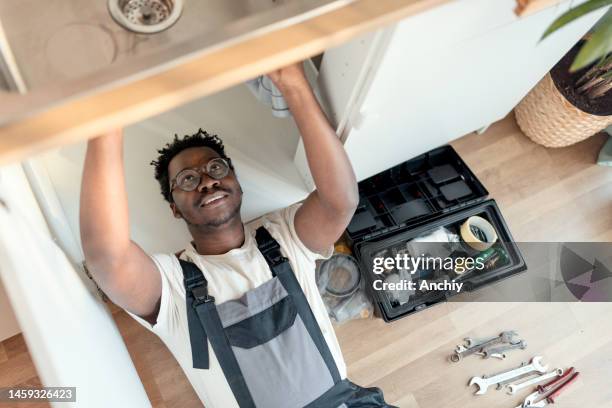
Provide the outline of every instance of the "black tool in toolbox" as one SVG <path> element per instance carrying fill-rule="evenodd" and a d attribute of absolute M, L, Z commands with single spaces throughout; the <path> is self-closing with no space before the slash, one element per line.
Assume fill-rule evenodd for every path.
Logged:
<path fill-rule="evenodd" d="M 372 286 L 373 281 L 384 277 L 397 280 L 402 271 L 386 270 L 380 275 L 373 273 L 374 258 L 384 255 L 391 257 L 408 252 L 412 241 L 430 234 L 441 233 L 450 236 L 462 236 L 461 226 L 471 217 L 482 218 L 492 226 L 497 234 L 497 239 L 488 250 L 475 250 L 462 242 L 451 242 L 445 247 L 451 257 L 464 254 L 483 260 L 486 268 L 475 273 L 466 273 L 449 276 L 440 274 L 439 270 L 419 270 L 409 276 L 413 280 L 450 278 L 463 282 L 462 292 L 474 290 L 523 271 L 527 269 L 524 259 L 513 239 L 494 199 L 487 199 L 488 193 L 486 189 L 451 146 L 442 146 L 377 174 L 359 183 L 360 203 L 346 231 L 346 236 L 361 267 L 361 272 L 371 296 L 385 321 L 392 321 L 446 300 L 459 293 L 455 291 L 375 291 Z M 472 234 L 478 235 L 482 231 L 471 229 Z"/>

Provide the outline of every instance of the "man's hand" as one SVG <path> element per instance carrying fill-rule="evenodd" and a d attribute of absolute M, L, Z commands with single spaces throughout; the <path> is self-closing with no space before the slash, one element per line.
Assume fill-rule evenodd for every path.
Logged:
<path fill-rule="evenodd" d="M 356 178 L 343 146 L 322 110 L 305 76 L 303 67 L 301 62 L 272 72 L 268 75 L 283 94 L 302 137 L 309 166 L 316 188 L 306 199 L 295 215 L 295 229 L 301 241 L 312 251 L 321 253 L 328 249 L 341 235 L 352 218 L 359 199 Z"/>
<path fill-rule="evenodd" d="M 307 87 L 308 89 L 309 84 L 306 78 L 303 66 L 303 62 L 299 62 L 271 72 L 266 75 L 272 80 L 276 87 L 284 93 L 289 91 L 292 89 L 297 89 Z"/>

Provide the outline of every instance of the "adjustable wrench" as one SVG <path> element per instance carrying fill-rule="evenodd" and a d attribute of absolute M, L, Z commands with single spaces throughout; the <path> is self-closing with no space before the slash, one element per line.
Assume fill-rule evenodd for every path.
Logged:
<path fill-rule="evenodd" d="M 477 384 L 479 388 L 475 394 L 480 395 L 485 394 L 489 386 L 494 385 L 512 378 L 515 378 L 525 373 L 536 372 L 545 373 L 548 367 L 541 364 L 542 356 L 537 356 L 532 359 L 530 364 L 519 367 L 512 370 L 500 373 L 489 377 L 485 376 L 481 377 L 473 377 L 470 381 L 469 385 Z"/>
<path fill-rule="evenodd" d="M 517 335 L 517 333 L 513 331 L 506 331 L 501 333 L 498 337 L 493 338 L 484 342 L 471 347 L 467 348 L 463 346 L 458 346 L 454 354 L 452 354 L 450 358 L 452 362 L 459 362 L 462 358 L 478 352 L 485 348 L 498 344 L 503 343 L 511 343 L 513 336 Z M 473 345 L 473 340 L 469 338 L 464 339 L 468 345 Z"/>
<path fill-rule="evenodd" d="M 551 372 L 517 384 L 512 384 L 508 385 L 508 394 L 514 395 L 518 391 L 522 389 L 541 382 L 558 376 L 562 376 L 564 371 L 563 369 L 557 369 Z"/>

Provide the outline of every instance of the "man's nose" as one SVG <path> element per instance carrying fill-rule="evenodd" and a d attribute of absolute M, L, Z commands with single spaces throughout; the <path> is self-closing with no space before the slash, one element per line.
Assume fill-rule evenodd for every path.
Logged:
<path fill-rule="evenodd" d="M 220 184 L 220 180 L 214 179 L 205 174 L 203 174 L 202 173 L 200 182 L 198 186 L 198 191 L 201 192 L 205 190 L 205 189 L 210 190 L 216 187 Z"/>

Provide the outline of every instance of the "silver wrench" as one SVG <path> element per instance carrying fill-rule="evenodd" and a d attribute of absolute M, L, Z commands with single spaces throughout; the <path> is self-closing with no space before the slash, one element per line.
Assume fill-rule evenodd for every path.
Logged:
<path fill-rule="evenodd" d="M 506 354 L 505 351 L 518 348 L 523 349 L 527 348 L 527 344 L 524 340 L 520 340 L 520 341 L 499 347 L 491 348 L 485 348 L 474 354 L 482 356 L 486 359 L 493 357 L 493 358 L 497 358 L 502 360 L 506 358 Z"/>
<path fill-rule="evenodd" d="M 486 343 L 490 341 L 498 338 L 500 336 L 493 336 L 495 337 L 491 337 L 484 340 L 483 339 L 479 339 L 477 340 L 470 337 L 464 338 L 465 344 L 464 349 L 467 349 L 478 346 L 478 345 Z"/>
<path fill-rule="evenodd" d="M 504 353 L 487 351 L 488 350 L 483 350 L 474 354 L 481 356 L 482 356 L 487 359 L 492 357 L 493 358 L 497 358 L 502 360 L 506 358 L 508 356 Z"/>
<path fill-rule="evenodd" d="M 475 394 L 480 395 L 485 394 L 489 386 L 517 377 L 525 373 L 532 372 L 536 372 L 545 373 L 548 367 L 541 364 L 542 356 L 537 356 L 532 359 L 530 364 L 526 365 L 504 372 L 495 375 L 490 377 L 473 377 L 470 381 L 469 386 L 476 384 L 479 388 Z"/>
<path fill-rule="evenodd" d="M 511 343 L 513 336 L 517 335 L 517 333 L 513 331 L 505 331 L 498 336 L 475 346 L 468 348 L 462 346 L 458 346 L 455 352 L 451 355 L 450 360 L 453 362 L 459 362 L 462 358 L 478 352 L 485 348 L 501 343 Z M 468 344 L 472 344 L 470 338 L 465 339 Z"/>
<path fill-rule="evenodd" d="M 532 379 L 528 377 L 530 377 L 535 376 L 533 375 L 538 373 L 531 372 L 529 373 L 525 373 L 517 377 L 498 383 L 496 389 L 500 390 L 505 386 L 518 380 L 527 378 L 528 379 Z M 526 365 L 526 363 L 523 364 Z"/>
<path fill-rule="evenodd" d="M 559 376 L 563 375 L 564 370 L 559 368 L 551 372 L 517 384 L 512 384 L 508 385 L 508 394 L 514 395 L 518 391 L 522 389 L 549 379 Z"/>
<path fill-rule="evenodd" d="M 496 358 L 502 360 L 503 360 L 506 358 L 506 354 L 504 353 L 491 353 L 485 358 Z M 484 355 L 484 353 L 478 352 L 480 353 L 475 353 L 478 355 Z"/>
<path fill-rule="evenodd" d="M 475 340 L 469 337 L 464 338 L 465 344 L 462 349 L 468 349 L 476 347 L 487 347 L 499 343 L 500 338 L 505 335 L 510 335 L 509 337 L 515 336 L 518 334 L 512 330 L 505 330 L 500 335 L 483 340 Z"/>
<path fill-rule="evenodd" d="M 499 347 L 486 349 L 482 350 L 482 355 L 486 358 L 492 357 L 492 354 L 502 354 L 505 356 L 504 352 L 509 350 L 516 349 L 524 349 L 527 347 L 527 343 L 523 340 L 516 343 L 512 343 Z"/>
<path fill-rule="evenodd" d="M 542 400 L 538 403 L 533 402 L 538 398 L 538 396 L 544 395 L 539 392 L 540 391 L 535 391 L 535 392 L 527 396 L 524 402 L 517 406 L 516 408 L 537 407 L 539 406 L 534 404 L 537 404 L 542 403 Z M 540 406 L 544 406 L 545 402 L 543 403 L 544 404 Z"/>

